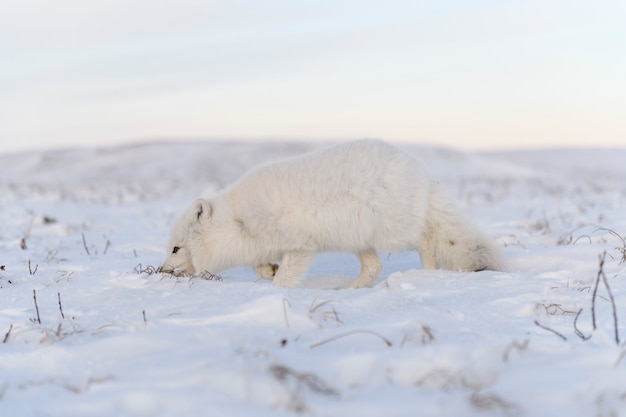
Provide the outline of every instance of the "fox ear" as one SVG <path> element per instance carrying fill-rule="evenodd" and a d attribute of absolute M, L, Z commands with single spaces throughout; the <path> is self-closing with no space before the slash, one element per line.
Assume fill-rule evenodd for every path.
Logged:
<path fill-rule="evenodd" d="M 213 211 L 211 204 L 207 201 L 203 199 L 197 199 L 194 205 L 195 220 L 198 221 L 208 220 L 211 216 Z"/>

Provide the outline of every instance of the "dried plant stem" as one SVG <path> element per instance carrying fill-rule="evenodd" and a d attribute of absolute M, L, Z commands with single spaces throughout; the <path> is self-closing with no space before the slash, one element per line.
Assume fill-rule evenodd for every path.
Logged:
<path fill-rule="evenodd" d="M 592 337 L 590 336 L 592 335 L 586 336 L 578 329 L 577 325 L 577 321 L 579 317 L 583 310 L 581 307 L 577 313 L 575 317 L 573 325 L 574 325 L 574 330 L 577 336 L 578 336 L 584 341 L 588 340 Z"/>
<path fill-rule="evenodd" d="M 596 330 L 597 328 L 596 322 L 595 303 L 597 296 L 597 292 L 599 285 L 601 279 L 606 289 L 609 296 L 609 300 L 611 304 L 613 316 L 614 331 L 614 335 L 616 344 L 620 343 L 618 326 L 617 311 L 615 302 L 614 297 L 610 288 L 608 281 L 604 272 L 604 265 L 607 254 L 605 250 L 599 257 L 599 268 L 592 296 L 592 304 L 591 308 L 592 314 L 592 321 L 593 329 Z"/>
<path fill-rule="evenodd" d="M 323 340 L 312 344 L 308 347 L 315 348 L 328 343 L 333 342 L 344 337 L 356 334 L 369 334 L 377 337 L 380 339 L 389 347 L 393 346 L 392 342 L 383 336 L 373 331 L 367 330 L 359 330 L 357 329 L 340 334 Z"/>
<path fill-rule="evenodd" d="M 270 371 L 277 380 L 284 381 L 289 377 L 293 378 L 296 382 L 305 386 L 317 394 L 332 395 L 339 395 L 338 391 L 328 385 L 315 375 L 310 373 L 300 372 L 294 370 L 286 366 L 277 364 L 270 367 Z"/>
<path fill-rule="evenodd" d="M 591 313 L 592 317 L 592 324 L 593 330 L 596 330 L 597 326 L 596 325 L 595 302 L 600 281 L 600 278 L 604 261 L 604 259 L 600 257 L 600 268 L 598 272 L 597 277 L 595 281 L 594 287 L 592 295 Z"/>
<path fill-rule="evenodd" d="M 152 266 L 153 265 L 148 265 L 144 268 L 140 262 L 134 269 L 135 274 L 143 274 L 152 275 L 160 272 L 160 268 Z"/>
<path fill-rule="evenodd" d="M 90 256 L 90 252 L 87 245 L 86 240 L 84 233 L 82 233 L 82 240 L 84 248 L 88 256 Z"/>
<path fill-rule="evenodd" d="M 614 249 L 619 250 L 622 256 L 619 262 L 619 265 L 622 265 L 625 261 L 626 263 L 626 239 L 619 234 L 613 230 L 606 228 L 599 228 L 594 231 L 595 232 L 600 230 L 609 232 L 612 235 L 621 241 L 622 245 L 621 247 L 617 247 Z"/>
<path fill-rule="evenodd" d="M 65 319 L 65 316 L 63 310 L 61 301 L 61 297 L 60 292 L 56 295 L 58 295 L 58 303 L 62 319 Z"/>
<path fill-rule="evenodd" d="M 7 342 L 9 339 L 11 332 L 13 328 L 13 324 L 11 324 L 7 332 L 4 337 L 3 342 L 3 344 L 7 343 Z"/>
<path fill-rule="evenodd" d="M 515 340 L 504 350 L 502 357 L 503 362 L 508 362 L 511 353 L 515 350 L 521 352 L 527 349 L 527 348 L 529 344 L 529 340 L 527 339 L 523 342 L 519 342 Z"/>
<path fill-rule="evenodd" d="M 39 310 L 37 302 L 36 291 L 37 290 L 33 290 L 33 294 L 34 302 L 36 310 L 37 318 L 36 320 L 38 324 L 41 324 L 41 322 Z"/>
<path fill-rule="evenodd" d="M 103 255 L 106 255 L 108 250 L 111 245 L 111 243 L 109 239 L 108 239 L 106 235 L 103 235 L 104 239 L 106 240 L 105 245 L 103 252 Z"/>
<path fill-rule="evenodd" d="M 34 271 L 31 267 L 31 261 L 29 258 L 28 265 L 29 269 L 29 273 L 32 277 L 36 273 L 38 269 L 38 265 L 35 266 Z"/>
<path fill-rule="evenodd" d="M 557 331 L 553 329 L 543 325 L 536 320 L 534 322 L 537 326 L 554 334 L 558 336 L 563 340 L 566 341 L 567 339 L 566 337 Z"/>

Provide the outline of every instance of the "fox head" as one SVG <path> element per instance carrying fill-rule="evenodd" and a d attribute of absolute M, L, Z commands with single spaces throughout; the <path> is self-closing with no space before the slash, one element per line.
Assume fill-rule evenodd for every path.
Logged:
<path fill-rule="evenodd" d="M 170 273 L 177 276 L 186 275 L 193 275 L 198 272 L 196 266 L 199 259 L 194 259 L 194 255 L 202 252 L 203 240 L 203 236 L 208 223 L 211 219 L 212 213 L 212 209 L 211 204 L 207 201 L 199 198 L 181 217 L 177 219 L 172 228 L 166 251 L 167 255 L 165 260 L 158 270 L 159 272 Z"/>

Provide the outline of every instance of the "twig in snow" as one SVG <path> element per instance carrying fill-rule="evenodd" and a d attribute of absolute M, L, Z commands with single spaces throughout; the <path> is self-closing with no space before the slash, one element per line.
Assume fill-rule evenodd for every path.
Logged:
<path fill-rule="evenodd" d="M 577 313 L 575 317 L 574 322 L 573 324 L 576 335 L 580 337 L 583 341 L 586 341 L 590 339 L 592 335 L 586 336 L 578 329 L 577 325 L 577 321 L 579 317 L 583 310 L 581 307 Z"/>
<path fill-rule="evenodd" d="M 327 384 L 313 373 L 299 372 L 285 366 L 276 364 L 271 366 L 269 370 L 276 380 L 283 384 L 289 395 L 285 403 L 280 405 L 290 411 L 301 414 L 309 414 L 310 411 L 304 399 L 302 391 L 307 389 L 314 393 L 322 395 L 334 396 L 339 395 L 339 392 Z"/>
<path fill-rule="evenodd" d="M 604 262 L 604 258 L 600 258 L 600 268 L 598 272 L 597 277 L 595 281 L 592 296 L 591 312 L 592 318 L 592 325 L 594 332 L 597 328 L 596 323 L 595 306 L 595 302 L 600 281 L 600 277 L 601 275 Z"/>
<path fill-rule="evenodd" d="M 86 240 L 84 233 L 80 233 L 82 234 L 82 240 L 84 248 L 88 256 L 90 256 L 90 252 L 87 245 Z"/>
<path fill-rule="evenodd" d="M 423 333 L 421 339 L 422 344 L 427 344 L 435 340 L 435 338 L 432 332 L 432 330 L 429 326 L 422 324 L 421 327 Z"/>
<path fill-rule="evenodd" d="M 436 339 L 430 326 L 420 323 L 420 344 L 425 345 L 432 343 Z M 405 344 L 410 341 L 414 342 L 415 341 L 407 331 L 404 335 L 400 343 L 400 347 L 404 347 Z"/>
<path fill-rule="evenodd" d="M 339 394 L 337 390 L 328 385 L 322 380 L 314 374 L 296 371 L 286 366 L 277 364 L 270 367 L 270 371 L 275 378 L 280 381 L 285 381 L 290 377 L 294 379 L 296 382 L 305 386 L 317 394 L 330 395 L 334 396 Z"/>
<path fill-rule="evenodd" d="M 609 296 L 612 308 L 613 315 L 614 333 L 616 344 L 619 346 L 620 342 L 618 326 L 617 310 L 614 298 L 604 271 L 603 270 L 602 275 L 603 281 Z"/>
<path fill-rule="evenodd" d="M 7 342 L 9 339 L 11 332 L 13 328 L 13 324 L 11 324 L 7 332 L 4 337 L 3 342 L 3 344 L 7 343 Z"/>
<path fill-rule="evenodd" d="M 36 308 L 37 320 L 36 318 L 37 323 L 41 324 L 41 322 L 39 310 L 37 302 L 36 294 L 36 290 L 33 290 L 33 294 L 34 302 Z"/>
<path fill-rule="evenodd" d="M 206 271 L 202 271 L 198 276 L 202 279 L 212 281 L 222 281 L 222 277 L 221 276 L 210 272 L 205 270 Z"/>
<path fill-rule="evenodd" d="M 106 255 L 108 250 L 111 245 L 111 243 L 109 239 L 108 239 L 106 235 L 104 235 L 102 236 L 106 239 L 105 246 L 103 251 L 103 255 Z"/>
<path fill-rule="evenodd" d="M 147 319 L 145 310 L 142 310 L 142 314 L 145 327 L 146 325 L 147 327 Z"/>
<path fill-rule="evenodd" d="M 516 404 L 508 401 L 496 394 L 483 393 L 476 391 L 470 396 L 470 403 L 479 410 L 484 411 L 494 411 L 502 415 L 509 415 L 518 414 L 519 410 L 519 406 Z"/>
<path fill-rule="evenodd" d="M 328 321 L 330 319 L 334 320 L 337 324 L 343 324 L 339 317 L 338 313 L 334 307 L 330 307 L 329 304 L 335 302 L 334 300 L 329 300 L 317 303 L 317 298 L 316 296 L 309 307 L 309 318 L 314 321 L 321 326 L 318 321 L 313 317 L 318 316 L 324 321 Z M 321 310 L 322 307 L 329 307 L 324 310 Z"/>
<path fill-rule="evenodd" d="M 44 215 L 42 218 L 42 222 L 47 225 L 50 224 L 54 224 L 58 221 L 56 219 L 50 216 L 48 216 Z"/>
<path fill-rule="evenodd" d="M 570 314 L 575 316 L 576 312 L 563 309 L 561 305 L 553 303 L 548 305 L 543 303 L 539 303 L 536 307 L 542 307 L 544 308 L 547 315 L 555 315 L 559 314 L 564 315 Z"/>
<path fill-rule="evenodd" d="M 58 294 L 58 303 L 62 319 L 66 319 L 65 318 L 63 310 L 61 300 L 61 296 L 59 291 Z"/>
<path fill-rule="evenodd" d="M 573 233 L 586 226 L 579 226 L 574 229 L 568 233 L 562 234 L 557 241 L 557 245 L 564 245 L 575 244 L 583 237 L 588 239 L 590 245 L 592 242 L 592 238 L 588 235 L 584 235 L 580 236 L 575 239 L 574 240 Z"/>
<path fill-rule="evenodd" d="M 37 271 L 38 269 L 38 264 L 35 266 L 34 271 L 31 267 L 31 262 L 30 258 L 28 262 L 29 272 L 32 277 Z"/>
<path fill-rule="evenodd" d="M 566 341 L 567 339 L 566 337 L 557 331 L 553 329 L 548 327 L 541 324 L 536 320 L 533 322 L 539 327 L 550 332 L 560 337 L 562 340 Z"/>
<path fill-rule="evenodd" d="M 525 341 L 521 343 L 515 340 L 504 350 L 502 357 L 503 362 L 508 362 L 510 355 L 513 350 L 523 351 L 526 350 L 529 344 L 529 340 L 527 338 Z"/>
<path fill-rule="evenodd" d="M 620 251 L 622 257 L 621 258 L 618 265 L 622 265 L 625 261 L 626 263 L 626 239 L 619 234 L 613 230 L 606 228 L 599 228 L 594 231 L 594 233 L 601 230 L 609 232 L 612 235 L 621 241 L 622 245 L 622 247 L 616 247 L 615 249 L 619 251 Z"/>
<path fill-rule="evenodd" d="M 389 347 L 393 346 L 392 342 L 383 336 L 375 332 L 368 330 L 352 330 L 323 340 L 312 344 L 308 347 L 315 348 L 328 343 L 333 342 L 344 337 L 356 334 L 369 334 L 377 337 L 380 339 Z"/>
<path fill-rule="evenodd" d="M 587 238 L 589 240 L 589 244 L 592 244 L 592 240 L 590 236 L 588 235 L 581 235 L 572 242 L 574 244 L 576 244 L 579 240 L 583 238 Z"/>
<path fill-rule="evenodd" d="M 135 274 L 144 274 L 151 275 L 155 274 L 159 272 L 159 268 L 151 265 L 148 265 L 144 268 L 140 262 L 134 269 Z"/>
<path fill-rule="evenodd" d="M 596 330 L 597 328 L 596 324 L 595 307 L 595 301 L 597 297 L 597 292 L 599 285 L 601 279 L 607 291 L 612 308 L 614 325 L 614 335 L 616 344 L 620 344 L 619 337 L 617 311 L 615 301 L 607 279 L 603 269 L 607 253 L 604 251 L 599 257 L 599 268 L 595 285 L 592 297 L 592 319 L 593 329 Z"/>

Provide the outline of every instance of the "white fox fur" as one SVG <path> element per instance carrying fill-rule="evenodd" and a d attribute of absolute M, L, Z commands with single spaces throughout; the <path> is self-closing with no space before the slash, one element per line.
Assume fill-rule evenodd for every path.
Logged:
<path fill-rule="evenodd" d="M 499 270 L 501 266 L 499 250 L 481 233 L 443 193 L 437 182 L 433 181 L 418 162 L 387 143 L 373 140 L 360 140 L 256 168 L 228 188 L 208 200 L 198 199 L 173 226 L 168 247 L 168 255 L 160 270 L 164 272 L 192 275 L 204 271 L 215 273 L 233 266 L 252 266 L 260 278 L 273 279 L 274 284 L 285 287 L 294 287 L 306 272 L 315 254 L 324 251 L 354 252 L 359 258 L 361 271 L 349 286 L 355 288 L 371 286 L 382 268 L 376 251 L 389 252 L 415 248 L 419 253 L 425 269 L 443 268 L 462 271 Z"/>

